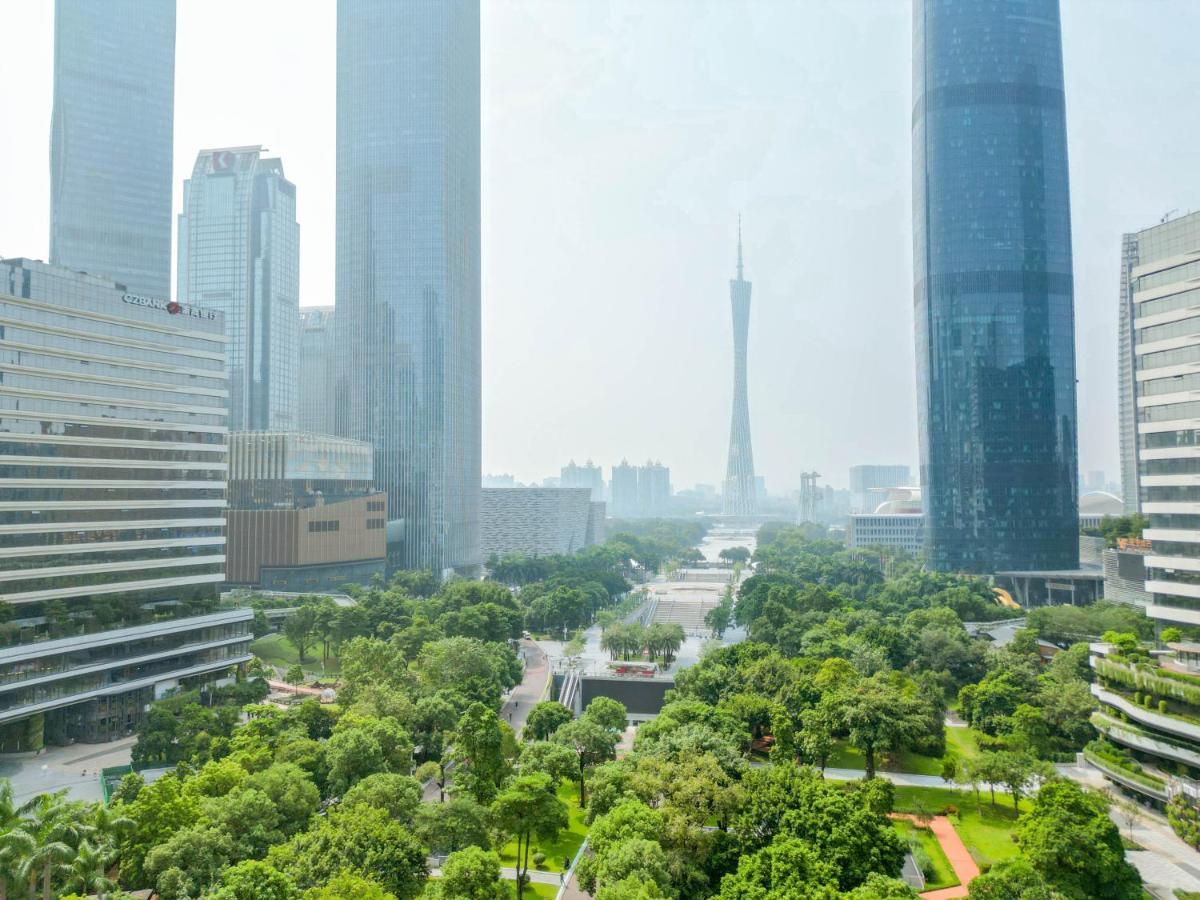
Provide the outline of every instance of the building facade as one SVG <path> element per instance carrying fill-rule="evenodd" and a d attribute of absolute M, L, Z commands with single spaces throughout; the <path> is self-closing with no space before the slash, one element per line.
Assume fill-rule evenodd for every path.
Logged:
<path fill-rule="evenodd" d="M 878 514 L 853 514 L 848 517 L 847 544 L 850 548 L 882 547 L 902 549 L 918 560 L 922 556 L 924 536 L 923 517 L 920 513 L 882 513 Z"/>
<path fill-rule="evenodd" d="M 624 458 L 619 465 L 614 465 L 611 469 L 610 498 L 612 515 L 616 518 L 629 518 L 639 516 L 638 473 L 638 468 L 628 463 Z"/>
<path fill-rule="evenodd" d="M 852 513 L 872 513 L 880 503 L 884 502 L 884 496 L 888 489 L 911 485 L 911 475 L 909 465 L 856 465 L 849 468 L 850 509 Z"/>
<path fill-rule="evenodd" d="M 934 570 L 989 573 L 1004 569 L 1069 570 L 1078 567 L 1076 415 L 1072 256 L 1059 0 L 914 0 L 913 219 L 918 399 L 927 563 Z"/>
<path fill-rule="evenodd" d="M 671 495 L 670 478 L 670 470 L 659 461 L 647 460 L 646 464 L 638 469 L 638 514 L 645 517 L 660 517 L 668 514 Z"/>
<path fill-rule="evenodd" d="M 480 16 L 478 0 L 339 0 L 337 10 L 337 79 L 336 322 L 339 365 L 335 409 L 335 432 L 374 445 L 376 483 L 388 496 L 389 563 L 396 568 L 473 572 L 480 568 L 481 395 L 480 344 Z"/>
<path fill-rule="evenodd" d="M 249 660 L 250 610 L 220 609 L 218 588 L 225 576 L 226 401 L 225 344 L 219 313 L 134 295 L 113 281 L 21 259 L 0 261 L 0 579 L 0 603 L 8 609 L 0 629 L 0 750 L 36 749 L 44 742 L 105 741 L 132 733 L 150 700 L 179 685 L 216 677 Z"/>
<path fill-rule="evenodd" d="M 753 515 L 758 507 L 749 416 L 747 374 L 748 330 L 752 284 L 744 279 L 741 228 L 739 218 L 736 278 L 730 281 L 730 295 L 734 343 L 734 369 L 732 414 L 726 476 L 723 493 L 724 514 L 738 516 Z"/>
<path fill-rule="evenodd" d="M 166 299 L 170 291 L 174 85 L 176 0 L 55 0 L 54 77 L 51 146 L 50 263 L 111 278 L 134 294 Z"/>
<path fill-rule="evenodd" d="M 334 307 L 305 307 L 300 309 L 300 335 L 298 369 L 298 430 L 302 432 L 333 434 L 333 420 L 331 403 L 334 380 L 336 376 L 333 321 Z"/>
<path fill-rule="evenodd" d="M 493 555 L 500 557 L 511 554 L 542 556 L 574 553 L 595 542 L 595 510 L 587 488 L 489 488 L 482 491 L 482 545 L 485 561 Z M 598 504 L 601 518 L 603 514 L 603 504 Z"/>
<path fill-rule="evenodd" d="M 1135 232 L 1123 235 L 1122 244 L 1118 315 L 1118 388 L 1119 446 L 1121 469 L 1122 498 L 1125 514 L 1140 512 L 1140 488 L 1138 474 L 1138 437 L 1136 399 L 1136 359 L 1134 353 L 1134 323 L 1137 307 L 1133 300 L 1133 285 L 1136 279 L 1132 275 L 1133 268 L 1139 264 L 1138 236 Z"/>
<path fill-rule="evenodd" d="M 1137 424 L 1138 481 L 1141 511 L 1150 523 L 1142 536 L 1152 543 L 1153 553 L 1146 558 L 1146 588 L 1153 598 L 1147 614 L 1165 624 L 1200 625 L 1200 399 L 1200 316 L 1196 313 L 1200 297 L 1200 213 L 1192 213 L 1133 234 L 1138 264 L 1129 270 L 1130 296 L 1133 306 L 1134 405 Z"/>
<path fill-rule="evenodd" d="M 347 583 L 368 584 L 375 575 L 384 575 L 386 558 L 386 495 L 373 489 L 373 456 L 370 444 L 322 434 L 271 432 L 242 432 L 230 434 L 227 584 L 287 592 L 337 591 Z"/>
<path fill-rule="evenodd" d="M 299 228 L 296 218 L 296 189 L 285 177 L 281 160 L 263 157 L 260 146 L 201 150 L 183 189 L 183 209 L 178 219 L 178 300 L 220 311 L 226 324 L 230 386 L 230 430 L 294 430 L 297 422 L 297 357 L 299 338 Z"/>

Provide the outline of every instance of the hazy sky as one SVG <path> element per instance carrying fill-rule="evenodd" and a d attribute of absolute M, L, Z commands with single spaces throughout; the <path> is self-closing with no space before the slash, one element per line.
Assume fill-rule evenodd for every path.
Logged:
<path fill-rule="evenodd" d="M 610 464 L 655 457 L 671 467 L 676 489 L 723 478 L 730 415 L 731 345 L 728 281 L 734 269 L 736 216 L 743 213 L 747 277 L 755 283 L 750 328 L 750 406 L 757 467 L 773 492 L 796 487 L 800 471 L 814 468 L 842 487 L 852 463 L 916 462 L 910 224 L 910 2 L 901 0 L 483 0 L 483 214 L 484 470 L 530 480 L 553 474 L 570 458 Z M 1168 210 L 1200 208 L 1200 129 L 1198 125 L 1200 4 L 1194 0 L 1062 0 L 1075 257 L 1081 470 L 1102 469 L 1116 481 L 1116 314 L 1120 234 L 1156 222 Z M 334 0 L 179 0 L 175 132 L 175 212 L 198 148 L 261 143 L 280 156 L 299 193 L 302 305 L 331 304 L 334 274 Z M 0 60 L 0 255 L 45 258 L 48 251 L 48 150 L 52 79 L 52 0 L 0 0 L 5 38 Z"/>

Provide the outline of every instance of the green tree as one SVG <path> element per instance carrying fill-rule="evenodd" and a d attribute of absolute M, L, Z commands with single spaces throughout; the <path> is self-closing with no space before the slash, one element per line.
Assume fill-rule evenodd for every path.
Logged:
<path fill-rule="evenodd" d="M 377 880 L 365 877 L 350 870 L 343 870 L 322 886 L 309 889 L 302 894 L 302 900 L 397 900 L 397 895 L 389 891 Z"/>
<path fill-rule="evenodd" d="M 191 826 L 177 831 L 147 854 L 145 860 L 145 873 L 164 900 L 184 900 L 188 897 L 198 896 L 212 886 L 233 855 L 234 847 L 229 835 L 221 829 L 208 826 Z"/>
<path fill-rule="evenodd" d="M 617 738 L 614 733 L 593 721 L 585 719 L 579 719 L 561 726 L 554 734 L 553 741 L 571 749 L 576 754 L 579 789 L 579 802 L 581 807 L 586 805 L 586 773 L 589 768 L 614 757 Z"/>
<path fill-rule="evenodd" d="M 755 853 L 740 858 L 736 871 L 721 880 L 720 900 L 784 900 L 803 897 L 807 900 L 835 900 L 839 897 L 837 871 L 827 860 L 823 860 L 815 849 L 798 839 L 782 837 Z"/>
<path fill-rule="evenodd" d="M 293 763 L 279 762 L 251 775 L 244 782 L 245 787 L 258 790 L 268 797 L 279 816 L 279 827 L 287 837 L 304 829 L 320 805 L 320 794 L 306 770 Z"/>
<path fill-rule="evenodd" d="M 863 883 L 854 889 L 843 894 L 841 900 L 917 900 L 919 894 L 901 880 L 884 876 L 877 873 L 871 873 Z"/>
<path fill-rule="evenodd" d="M 1142 895 L 1141 880 L 1136 870 L 1126 861 L 1119 831 L 1108 815 L 1106 803 L 1102 797 L 1086 792 L 1072 781 L 1053 780 L 1043 785 L 1034 799 L 1033 809 L 1021 819 L 1016 831 L 1024 856 L 1048 884 L 1069 898 L 1094 898 L 1098 900 L 1138 900 Z"/>
<path fill-rule="evenodd" d="M 171 771 L 152 783 L 144 786 L 132 802 L 118 807 L 120 813 L 134 823 L 121 837 L 118 845 L 121 861 L 121 880 L 126 885 L 141 885 L 150 880 L 144 872 L 143 863 L 151 849 L 168 840 L 175 832 L 196 822 L 200 814 L 200 803 L 197 797 L 182 790 L 179 776 Z"/>
<path fill-rule="evenodd" d="M 547 843 L 555 840 L 568 824 L 567 808 L 553 791 L 549 776 L 541 773 L 517 776 L 495 799 L 492 808 L 495 821 L 500 830 L 516 838 L 517 900 L 522 900 L 525 878 L 529 869 L 531 843 L 534 838 Z"/>
<path fill-rule="evenodd" d="M 541 741 L 548 740 L 559 726 L 573 720 L 574 715 L 567 707 L 556 701 L 542 701 L 535 705 L 528 714 L 522 735 L 526 740 Z"/>
<path fill-rule="evenodd" d="M 601 696 L 593 699 L 584 711 L 583 718 L 596 723 L 609 730 L 619 734 L 625 730 L 627 721 L 627 711 L 625 706 L 617 700 Z"/>
<path fill-rule="evenodd" d="M 117 887 L 116 882 L 108 877 L 108 872 L 115 858 L 115 851 L 107 845 L 94 846 L 85 839 L 75 851 L 73 856 L 62 867 L 63 880 L 62 891 L 66 893 L 76 893 L 84 895 L 95 895 L 101 900 Z"/>
<path fill-rule="evenodd" d="M 970 882 L 968 896 L 972 900 L 1064 900 L 1064 895 L 1053 889 L 1026 859 L 1019 858 L 1000 862 Z"/>
<path fill-rule="evenodd" d="M 284 622 L 283 631 L 288 640 L 296 647 L 300 663 L 304 663 L 306 651 L 313 643 L 317 617 L 316 607 L 311 604 L 302 604 Z"/>
<path fill-rule="evenodd" d="M 289 684 L 296 685 L 304 684 L 305 679 L 305 674 L 303 669 L 299 664 L 289 667 L 283 679 Z"/>
<path fill-rule="evenodd" d="M 205 820 L 220 828 L 233 841 L 229 856 L 232 861 L 261 858 L 272 845 L 282 842 L 285 838 L 278 809 L 263 791 L 252 788 L 239 788 L 224 797 L 208 799 L 202 805 Z"/>
<path fill-rule="evenodd" d="M 740 562 L 744 563 L 749 561 L 751 556 L 749 549 L 743 546 L 737 546 L 735 547 L 723 548 L 718 555 L 720 559 L 730 562 Z"/>
<path fill-rule="evenodd" d="M 834 719 L 845 732 L 851 745 L 863 752 L 866 776 L 869 780 L 875 776 L 877 753 L 901 749 L 925 735 L 927 724 L 917 702 L 892 683 L 884 673 L 856 683 L 851 689 L 837 692 L 825 701 Z"/>
<path fill-rule="evenodd" d="M 219 888 L 208 896 L 213 900 L 296 900 L 298 892 L 294 883 L 290 878 L 265 862 L 254 860 L 247 860 L 223 870 Z"/>
<path fill-rule="evenodd" d="M 490 803 L 510 769 L 503 752 L 503 734 L 499 717 L 494 710 L 476 701 L 467 710 L 460 719 L 453 738 L 456 759 L 461 763 L 455 779 L 462 778 L 467 790 L 476 801 L 482 804 Z"/>
<path fill-rule="evenodd" d="M 401 900 L 408 900 L 419 895 L 427 874 L 424 849 L 410 831 L 390 818 L 385 810 L 357 805 L 349 808 L 338 808 L 286 843 L 272 847 L 267 862 L 290 877 L 303 889 L 325 884 L 346 870 L 374 881 Z"/>
<path fill-rule="evenodd" d="M 556 788 L 564 779 L 573 777 L 576 771 L 577 761 L 575 753 L 569 748 L 562 744 L 549 741 L 538 741 L 523 746 L 518 766 L 521 774 L 542 773 L 548 775 Z"/>
<path fill-rule="evenodd" d="M 430 883 L 422 896 L 424 900 L 502 900 L 508 896 L 506 886 L 500 879 L 500 859 L 496 853 L 477 847 L 469 847 L 450 854 L 443 866 L 441 879 Z"/>
<path fill-rule="evenodd" d="M 489 833 L 491 824 L 490 811 L 470 798 L 457 796 L 445 803 L 419 805 L 415 813 L 413 827 L 418 836 L 433 852 L 450 853 L 471 846 L 490 847 Z"/>
<path fill-rule="evenodd" d="M 374 773 L 354 784 L 345 794 L 342 799 L 342 804 L 348 807 L 358 803 L 385 810 L 392 819 L 406 824 L 410 822 L 421 800 L 422 791 L 419 783 L 413 777 L 392 773 Z"/>

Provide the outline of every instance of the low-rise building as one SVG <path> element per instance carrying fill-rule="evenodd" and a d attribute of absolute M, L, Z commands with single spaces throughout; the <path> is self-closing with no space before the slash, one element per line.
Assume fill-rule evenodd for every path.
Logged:
<path fill-rule="evenodd" d="M 881 499 L 872 513 L 853 514 L 848 517 L 847 545 L 852 548 L 876 547 L 901 548 L 917 559 L 923 553 L 924 525 L 921 503 L 921 492 L 919 487 L 892 487 L 880 493 L 877 499 Z"/>
<path fill-rule="evenodd" d="M 229 514 L 227 584 L 288 592 L 333 591 L 348 583 L 367 584 L 375 574 L 383 575 L 386 564 L 386 495 L 372 488 L 373 454 L 369 443 L 326 435 L 279 432 L 249 432 L 230 435 Z"/>
<path fill-rule="evenodd" d="M 485 561 L 494 554 L 500 557 L 510 554 L 541 556 L 573 553 L 596 542 L 597 528 L 596 515 L 603 521 L 603 504 L 592 503 L 589 488 L 483 488 L 481 500 L 481 545 Z"/>

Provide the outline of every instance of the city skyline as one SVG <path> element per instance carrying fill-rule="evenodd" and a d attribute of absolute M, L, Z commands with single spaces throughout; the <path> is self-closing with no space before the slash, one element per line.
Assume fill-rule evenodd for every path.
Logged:
<path fill-rule="evenodd" d="M 485 168 L 506 174 L 508 184 L 484 189 L 484 335 L 491 349 L 484 357 L 484 468 L 533 481 L 574 455 L 616 461 L 631 443 L 672 459 L 679 485 L 718 482 L 724 469 L 725 412 L 702 422 L 668 399 L 691 392 L 727 409 L 729 354 L 724 292 L 728 220 L 744 208 L 762 279 L 750 340 L 755 344 L 756 467 L 779 493 L 798 486 L 797 470 L 815 468 L 843 486 L 847 465 L 893 460 L 916 464 L 915 387 L 910 344 L 908 201 L 908 3 L 846 3 L 781 11 L 769 4 L 700 6 L 686 24 L 683 43 L 651 53 L 645 37 L 679 18 L 679 4 L 661 3 L 632 15 L 628 4 L 489 4 L 483 11 Z M 1192 71 L 1168 64 L 1200 13 L 1192 3 L 1103 3 L 1103 16 L 1063 3 L 1069 133 L 1095 137 L 1072 159 L 1079 363 L 1080 466 L 1117 477 L 1114 249 L 1123 233 L 1153 224 L 1168 210 L 1200 206 L 1200 194 L 1184 176 L 1197 162 L 1189 125 L 1167 114 L 1200 86 Z M 302 196 L 302 306 L 330 305 L 333 294 L 333 5 L 212 3 L 204 9 L 181 6 L 177 62 L 175 172 L 187 172 L 200 147 L 260 143 L 285 159 Z M 0 138 L 0 164 L 23 175 L 9 193 L 22 215 L 0 225 L 4 254 L 48 258 L 46 136 L 50 131 L 52 11 L 18 3 L 5 12 L 24 38 L 0 63 L 6 107 L 23 126 Z M 221 37 L 236 63 L 214 69 L 205 59 L 218 23 L 235 12 L 247 28 Z M 1106 123 L 1114 106 L 1165 122 L 1154 134 L 1136 128 L 1109 135 Z M 536 337 L 547 368 L 569 374 L 551 381 L 512 364 Z M 872 61 L 851 80 L 829 81 L 834 56 L 852 51 Z M 872 265 L 855 267 L 846 237 L 858 229 L 871 242 Z M 550 223 L 563 219 L 567 204 L 592 211 L 566 239 Z M 680 165 L 684 152 L 706 134 L 721 135 L 709 154 Z M 607 191 L 616 167 L 628 172 L 631 202 Z M 839 371 L 835 391 L 795 391 L 788 386 L 816 383 Z M 535 194 L 550 205 L 540 215 L 518 209 L 518 200 Z M 727 55 L 710 74 L 703 50 L 719 41 Z M 1164 142 L 1178 150 L 1151 167 L 1137 165 Z M 682 330 L 696 343 L 675 347 L 652 339 Z M 848 457 L 825 434 L 839 434 L 862 451 Z M 841 342 L 863 348 L 851 363 L 833 349 Z M 616 349 L 636 364 L 613 368 L 604 358 Z M 637 320 L 647 331 L 628 344 L 626 323 Z M 635 84 L 648 85 L 621 114 L 615 116 Z M 565 289 L 571 270 L 587 276 L 578 291 Z M 612 243 L 611 255 L 593 253 L 600 240 Z M 640 391 L 645 402 L 632 407 L 625 398 Z M 577 326 L 599 308 L 586 333 Z M 642 138 L 652 121 L 655 140 Z"/>

